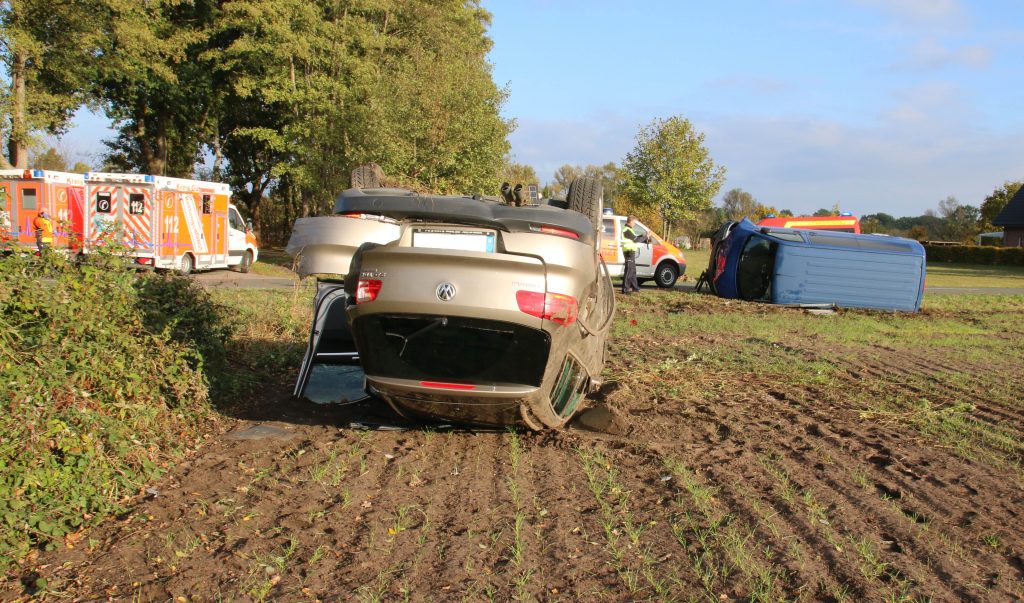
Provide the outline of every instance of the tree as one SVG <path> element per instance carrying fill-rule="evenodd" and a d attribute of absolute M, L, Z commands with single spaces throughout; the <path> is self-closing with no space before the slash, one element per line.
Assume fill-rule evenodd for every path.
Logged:
<path fill-rule="evenodd" d="M 7 73 L 7 87 L 0 96 L 0 104 L 3 108 L 3 121 L 0 130 L 7 143 L 7 157 L 0 161 L 4 167 L 12 166 L 22 169 L 28 167 L 28 148 L 33 132 L 44 131 L 56 135 L 66 130 L 74 111 L 85 101 L 96 63 L 102 32 L 96 17 L 103 12 L 105 1 L 67 0 L 58 3 L 51 0 L 8 0 L 0 3 L 0 55 Z"/>
<path fill-rule="evenodd" d="M 584 175 L 583 167 L 564 164 L 557 169 L 554 174 L 554 180 L 550 185 L 552 195 L 558 197 L 564 196 L 567 192 L 569 185 L 573 179 Z"/>
<path fill-rule="evenodd" d="M 539 185 L 539 180 L 533 167 L 528 165 L 515 163 L 510 156 L 506 154 L 500 174 L 498 176 L 499 182 L 507 182 L 513 185 L 519 183 L 525 186 L 530 184 Z"/>
<path fill-rule="evenodd" d="M 981 211 L 976 207 L 962 204 L 952 195 L 938 203 L 939 214 L 944 222 L 942 230 L 942 235 L 945 240 L 963 242 L 969 242 L 978 232 L 978 224 Z"/>
<path fill-rule="evenodd" d="M 825 217 L 837 215 L 833 210 L 824 208 L 820 208 L 813 213 L 812 216 L 817 217 Z"/>
<path fill-rule="evenodd" d="M 728 220 L 738 221 L 744 217 L 749 217 L 753 218 L 757 212 L 758 203 L 751 193 L 744 191 L 739 188 L 733 188 L 724 194 L 722 198 L 722 206 L 727 216 Z"/>
<path fill-rule="evenodd" d="M 34 157 L 31 161 L 31 167 L 38 169 L 60 171 L 67 171 L 68 166 L 66 157 L 53 147 L 49 147 L 46 151 Z"/>
<path fill-rule="evenodd" d="M 995 189 L 992 194 L 988 195 L 982 203 L 980 209 L 980 228 L 981 232 L 986 232 L 994 230 L 995 226 L 991 223 L 998 215 L 1009 201 L 1021 188 L 1024 182 L 1020 181 L 1007 181 L 1002 186 Z"/>
<path fill-rule="evenodd" d="M 675 116 L 667 119 L 656 119 L 639 131 L 634 149 L 628 153 L 623 163 L 624 190 L 627 197 L 639 205 L 655 208 L 662 220 L 664 236 L 670 236 L 671 224 L 678 221 L 695 219 L 697 213 L 710 208 L 713 197 L 718 193 L 725 179 L 725 167 L 716 166 L 704 144 L 705 134 L 696 132 L 688 119 Z"/>
<path fill-rule="evenodd" d="M 783 209 L 777 214 L 781 217 L 793 217 L 794 215 L 793 211 L 789 209 Z"/>
<path fill-rule="evenodd" d="M 128 0 L 104 0 L 111 5 L 106 28 L 107 41 L 97 80 L 98 94 L 108 116 L 119 130 L 117 138 L 105 142 L 109 149 L 107 163 L 118 169 L 144 172 L 152 174 L 190 177 L 200 154 L 202 143 L 207 140 L 214 111 L 211 64 L 206 53 L 212 26 L 219 14 L 217 0 L 150 0 L 144 3 Z"/>

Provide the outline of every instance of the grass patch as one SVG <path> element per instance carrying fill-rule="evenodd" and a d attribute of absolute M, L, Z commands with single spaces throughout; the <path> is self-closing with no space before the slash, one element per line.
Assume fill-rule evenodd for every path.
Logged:
<path fill-rule="evenodd" d="M 926 283 L 928 287 L 999 288 L 1024 288 L 1024 267 L 1018 266 L 997 266 L 973 264 L 957 264 L 933 262 L 929 262 L 926 269 L 927 275 Z"/>

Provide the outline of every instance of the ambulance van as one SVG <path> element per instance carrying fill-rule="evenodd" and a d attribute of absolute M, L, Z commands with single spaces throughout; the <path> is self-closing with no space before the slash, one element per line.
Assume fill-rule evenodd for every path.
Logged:
<path fill-rule="evenodd" d="M 633 227 L 634 232 L 648 242 L 638 244 L 636 259 L 637 280 L 642 283 L 653 279 L 659 288 L 670 288 L 674 286 L 678 278 L 685 274 L 686 260 L 681 250 L 663 239 L 652 230 L 637 220 Z M 622 278 L 624 271 L 624 258 L 620 243 L 622 230 L 625 226 L 626 216 L 614 215 L 608 208 L 602 216 L 602 227 L 600 247 L 600 254 L 613 278 Z"/>
<path fill-rule="evenodd" d="M 139 267 L 176 271 L 183 275 L 194 271 L 230 267 L 246 273 L 258 257 L 257 243 L 251 228 L 243 220 L 237 208 L 229 202 L 230 190 L 227 184 L 148 175 L 109 173 L 86 173 L 85 178 L 85 216 L 83 233 L 86 253 L 93 252 L 104 246 L 115 244 L 127 247 L 129 255 Z"/>
<path fill-rule="evenodd" d="M 50 217 L 54 227 L 52 249 L 77 253 L 81 248 L 84 208 L 83 196 L 84 180 L 82 175 L 48 170 L 0 170 L 0 246 L 12 251 L 36 251 L 36 239 L 33 221 L 40 212 L 46 211 Z"/>

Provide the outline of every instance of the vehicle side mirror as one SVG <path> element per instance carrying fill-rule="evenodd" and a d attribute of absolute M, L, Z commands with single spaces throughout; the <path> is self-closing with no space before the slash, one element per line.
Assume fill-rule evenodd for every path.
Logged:
<path fill-rule="evenodd" d="M 246 221 L 246 231 L 249 232 L 253 231 L 253 223 L 251 218 Z"/>

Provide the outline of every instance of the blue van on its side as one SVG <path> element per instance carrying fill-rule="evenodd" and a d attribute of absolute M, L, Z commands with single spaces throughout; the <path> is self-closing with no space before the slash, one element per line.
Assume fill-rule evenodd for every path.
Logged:
<path fill-rule="evenodd" d="M 910 311 L 919 311 L 923 294 L 926 267 L 924 246 L 914 240 L 880 235 L 759 227 L 747 219 L 727 223 L 715 234 L 707 276 L 712 291 L 721 297 L 763 301 L 788 305 L 831 304 L 842 307 Z"/>

